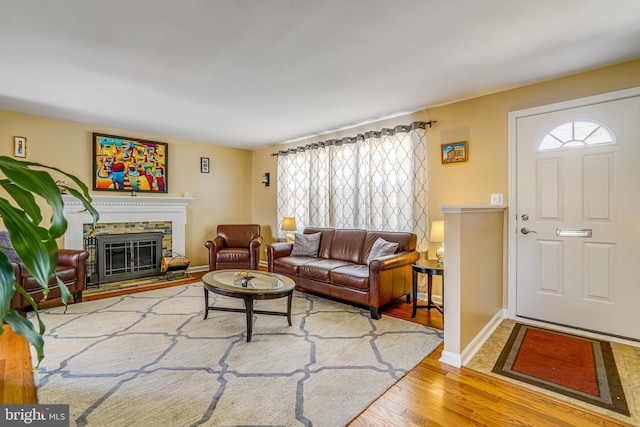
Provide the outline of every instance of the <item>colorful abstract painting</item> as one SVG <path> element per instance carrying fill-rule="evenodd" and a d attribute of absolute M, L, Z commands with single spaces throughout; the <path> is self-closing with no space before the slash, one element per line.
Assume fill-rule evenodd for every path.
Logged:
<path fill-rule="evenodd" d="M 117 136 L 93 133 L 93 149 L 94 167 L 93 190 L 133 192 L 158 192 L 167 193 L 168 145 L 165 143 L 141 140 Z"/>

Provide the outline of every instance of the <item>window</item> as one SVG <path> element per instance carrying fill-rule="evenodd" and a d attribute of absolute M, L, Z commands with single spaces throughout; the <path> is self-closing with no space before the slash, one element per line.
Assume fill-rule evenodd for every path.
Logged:
<path fill-rule="evenodd" d="M 341 140 L 332 140 L 293 149 L 278 153 L 278 225 L 283 217 L 294 216 L 300 229 L 310 226 L 338 228 L 358 228 L 370 230 L 414 232 L 418 238 L 418 250 L 425 251 L 428 243 L 426 239 L 428 223 L 427 194 L 426 139 L 424 122 L 417 122 L 408 126 L 400 126 Z"/>
<path fill-rule="evenodd" d="M 562 149 L 576 147 L 581 147 L 605 144 L 614 144 L 615 140 L 612 133 L 603 124 L 590 120 L 575 120 L 558 126 L 549 132 L 544 138 L 540 144 L 539 151 Z"/>

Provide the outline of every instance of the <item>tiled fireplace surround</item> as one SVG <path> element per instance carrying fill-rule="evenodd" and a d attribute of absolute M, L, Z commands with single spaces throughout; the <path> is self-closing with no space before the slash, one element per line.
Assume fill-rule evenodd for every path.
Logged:
<path fill-rule="evenodd" d="M 185 198 L 146 196 L 114 196 L 92 195 L 92 205 L 99 213 L 98 232 L 118 233 L 152 231 L 160 231 L 164 232 L 163 243 L 163 252 L 167 257 L 172 253 L 185 255 L 185 246 L 187 214 L 187 204 L 193 198 Z M 64 247 L 72 249 L 85 249 L 85 238 L 91 222 L 91 216 L 85 211 L 83 206 L 78 200 L 71 196 L 63 195 L 64 205 L 64 214 L 68 221 L 68 227 L 64 237 Z M 91 271 L 91 266 L 96 257 L 92 252 L 87 270 Z"/>

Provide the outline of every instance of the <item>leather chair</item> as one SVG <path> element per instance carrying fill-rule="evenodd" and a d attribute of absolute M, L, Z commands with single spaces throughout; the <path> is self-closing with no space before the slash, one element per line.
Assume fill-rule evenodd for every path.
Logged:
<path fill-rule="evenodd" d="M 209 251 L 209 270 L 212 271 L 226 269 L 242 269 L 257 270 L 259 261 L 259 249 L 263 239 L 260 234 L 260 226 L 256 224 L 240 224 L 238 225 L 219 225 L 217 228 L 217 236 L 212 240 L 206 241 L 205 245 Z"/>
<path fill-rule="evenodd" d="M 87 251 L 67 249 L 59 249 L 58 260 L 54 275 L 50 277 L 48 284 L 50 289 L 46 299 L 52 299 L 61 297 L 61 291 L 56 276 L 66 285 L 73 297 L 74 304 L 82 301 L 82 293 L 85 288 L 86 282 L 86 261 L 89 255 Z M 45 299 L 42 288 L 27 270 L 21 262 L 15 251 L 8 249 L 1 249 L 9 258 L 14 268 L 15 279 L 35 301 L 37 304 Z M 11 301 L 11 308 L 23 311 L 31 306 L 29 302 L 22 294 L 15 293 Z M 0 231 L 0 246 L 11 248 L 11 243 L 7 231 Z"/>

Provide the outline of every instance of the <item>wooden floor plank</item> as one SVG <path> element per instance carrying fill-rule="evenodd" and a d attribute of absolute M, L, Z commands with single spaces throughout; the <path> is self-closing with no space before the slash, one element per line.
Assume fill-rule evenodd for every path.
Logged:
<path fill-rule="evenodd" d="M 36 402 L 36 397 L 29 345 L 27 341 L 19 335 L 14 333 L 8 325 L 3 325 L 3 333 L 0 337 L 0 365 L 2 365 L 2 385 L 0 393 L 0 402 L 6 404 L 19 404 L 26 403 L 31 404 Z"/>

